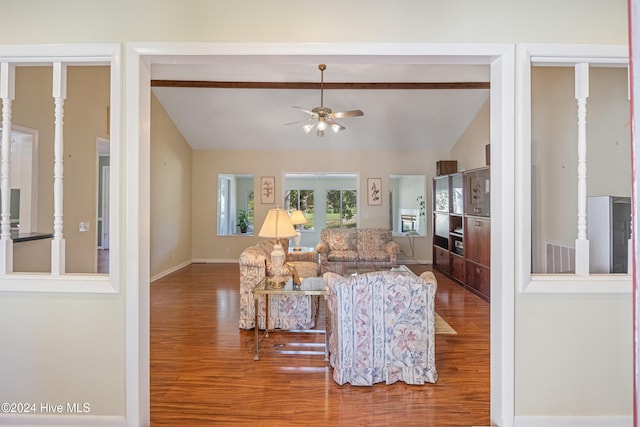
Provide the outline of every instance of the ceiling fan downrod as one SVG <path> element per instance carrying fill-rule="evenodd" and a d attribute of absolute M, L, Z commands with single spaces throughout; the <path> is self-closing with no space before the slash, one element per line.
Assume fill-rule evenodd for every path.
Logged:
<path fill-rule="evenodd" d="M 318 67 L 321 72 L 321 103 L 320 107 L 323 108 L 323 77 L 324 71 L 326 68 L 326 64 L 319 64 Z"/>

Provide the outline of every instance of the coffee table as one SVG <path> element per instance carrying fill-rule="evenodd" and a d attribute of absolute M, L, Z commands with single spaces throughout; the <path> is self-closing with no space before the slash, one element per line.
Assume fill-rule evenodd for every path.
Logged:
<path fill-rule="evenodd" d="M 328 352 L 328 337 L 327 330 L 330 326 L 329 313 L 327 305 L 328 290 L 322 277 L 310 277 L 302 279 L 301 286 L 294 286 L 292 281 L 288 281 L 283 288 L 274 288 L 269 286 L 269 282 L 263 278 L 253 291 L 255 308 L 255 339 L 256 343 L 254 359 L 255 361 L 259 360 L 259 355 L 260 347 L 263 342 L 269 335 L 269 303 L 271 295 L 308 295 L 323 296 L 325 312 L 327 317 L 325 321 L 326 326 L 324 331 L 325 339 L 325 361 L 329 361 Z M 259 303 L 259 295 L 266 295 L 265 330 L 261 339 L 258 326 Z"/>
<path fill-rule="evenodd" d="M 354 275 L 361 274 L 365 274 L 370 272 L 381 271 L 386 271 L 397 272 L 416 274 L 405 265 L 387 266 L 371 263 L 347 263 L 344 267 L 343 274 L 344 277 L 348 277 Z"/>

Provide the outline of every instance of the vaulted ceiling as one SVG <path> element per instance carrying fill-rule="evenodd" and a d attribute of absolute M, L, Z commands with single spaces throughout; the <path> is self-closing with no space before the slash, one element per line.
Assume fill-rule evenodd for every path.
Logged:
<path fill-rule="evenodd" d="M 336 134 L 327 131 L 322 138 L 313 133 L 305 134 L 301 124 L 289 125 L 284 124 L 308 119 L 308 115 L 294 106 L 310 110 L 320 105 L 320 73 L 317 63 L 303 63 L 298 59 L 295 63 L 261 63 L 233 61 L 210 64 L 165 64 L 152 66 L 152 91 L 193 149 L 284 150 L 410 150 L 423 149 L 448 151 L 452 147 L 489 97 L 490 70 L 488 65 L 414 64 L 379 64 L 332 62 L 326 61 L 327 68 L 324 74 L 324 106 L 336 111 L 361 109 L 365 116 L 345 118 L 337 121 L 347 128 Z"/>

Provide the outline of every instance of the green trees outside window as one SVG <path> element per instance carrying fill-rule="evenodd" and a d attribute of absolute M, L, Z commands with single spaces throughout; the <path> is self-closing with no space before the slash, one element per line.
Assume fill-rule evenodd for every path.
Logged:
<path fill-rule="evenodd" d="M 287 191 L 285 197 L 286 203 L 289 209 L 289 213 L 295 210 L 300 210 L 304 213 L 307 223 L 303 225 L 304 230 L 314 229 L 314 223 L 315 212 L 314 207 L 314 190 L 291 189 Z"/>
<path fill-rule="evenodd" d="M 327 190 L 327 215 L 326 228 L 357 228 L 357 190 Z"/>

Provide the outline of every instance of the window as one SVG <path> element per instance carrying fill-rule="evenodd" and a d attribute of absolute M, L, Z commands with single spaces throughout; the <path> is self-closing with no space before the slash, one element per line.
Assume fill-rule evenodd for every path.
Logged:
<path fill-rule="evenodd" d="M 410 233 L 411 234 L 426 235 L 426 176 L 422 175 L 391 175 L 389 178 L 390 194 L 390 224 L 392 231 L 396 234 Z"/>
<path fill-rule="evenodd" d="M 14 48 L 6 47 L 0 48 L 0 79 L 9 96 L 1 100 L 5 114 L 2 120 L 3 160 L 14 166 L 1 172 L 2 228 L 11 229 L 11 237 L 0 247 L 0 272 L 5 276 L 0 285 L 1 291 L 107 293 L 119 293 L 119 215 L 111 215 L 110 224 L 106 237 L 111 243 L 109 253 L 102 255 L 98 236 L 99 224 L 97 179 L 98 173 L 98 148 L 94 143 L 99 137 L 115 142 L 106 148 L 114 171 L 120 168 L 119 120 L 121 91 L 119 63 L 121 56 L 119 45 L 25 46 L 17 61 Z M 108 190 L 102 199 L 109 202 L 109 212 L 118 212 L 120 203 L 120 174 L 111 174 L 108 179 Z M 37 186 L 37 182 L 52 181 L 53 186 Z M 38 144 L 38 138 L 45 138 L 48 144 Z"/>
<path fill-rule="evenodd" d="M 285 195 L 285 203 L 291 213 L 295 210 L 299 210 L 303 212 L 307 222 L 303 226 L 304 231 L 314 229 L 314 219 L 315 215 L 314 204 L 314 190 L 296 189 L 287 189 Z"/>
<path fill-rule="evenodd" d="M 523 290 L 529 292 L 627 292 L 631 284 L 628 267 L 629 206 L 631 177 L 629 154 L 629 114 L 627 52 L 623 47 L 589 47 L 582 50 L 574 46 L 542 46 L 532 45 L 525 50 L 526 63 L 523 67 L 523 95 L 525 102 L 523 133 L 524 159 L 523 193 L 530 196 L 525 202 L 525 241 L 529 241 L 522 258 L 525 270 L 530 272 L 529 279 L 523 283 Z M 605 225 L 593 223 L 602 209 L 596 206 L 604 198 L 604 212 L 620 211 L 623 221 L 611 217 Z M 600 236 L 593 234 L 610 228 L 612 235 L 621 235 L 620 244 L 614 247 L 608 238 L 599 243 Z M 603 269 L 597 264 L 604 260 L 610 264 Z M 616 220 L 621 226 L 614 226 Z"/>
<path fill-rule="evenodd" d="M 315 245 L 320 237 L 320 231 L 325 228 L 346 227 L 355 227 L 357 223 L 357 198 L 358 178 L 356 173 L 284 173 L 285 205 L 290 211 L 297 209 L 304 210 L 307 221 L 302 238 L 304 245 Z M 341 194 L 347 190 L 351 193 Z M 329 200 L 330 194 L 334 200 Z"/>
<path fill-rule="evenodd" d="M 219 174 L 218 179 L 218 191 L 217 195 L 218 209 L 217 219 L 218 223 L 218 235 L 226 235 L 253 234 L 254 214 L 254 179 L 253 175 L 247 174 Z"/>
<path fill-rule="evenodd" d="M 326 199 L 327 201 L 327 208 L 326 206 L 327 217 L 326 228 L 357 228 L 357 190 L 328 190 Z"/>

